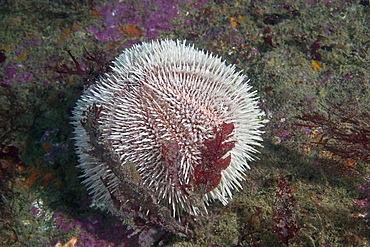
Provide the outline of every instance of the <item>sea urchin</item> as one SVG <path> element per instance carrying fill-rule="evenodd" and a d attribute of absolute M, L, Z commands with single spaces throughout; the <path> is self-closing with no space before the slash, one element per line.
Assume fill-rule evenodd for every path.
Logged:
<path fill-rule="evenodd" d="M 207 214 L 206 208 L 210 200 L 220 200 L 225 206 L 232 195 L 232 191 L 241 187 L 240 182 L 252 156 L 261 139 L 262 113 L 257 106 L 256 94 L 247 83 L 247 77 L 235 71 L 235 67 L 227 65 L 220 59 L 179 41 L 165 40 L 137 45 L 124 51 L 115 61 L 110 73 L 86 90 L 82 95 L 73 111 L 74 138 L 80 166 L 84 172 L 84 181 L 92 195 L 94 204 L 108 209 L 114 213 L 119 214 L 128 208 L 140 211 L 156 210 L 159 206 L 167 209 L 172 216 L 181 217 L 184 211 L 193 215 Z"/>

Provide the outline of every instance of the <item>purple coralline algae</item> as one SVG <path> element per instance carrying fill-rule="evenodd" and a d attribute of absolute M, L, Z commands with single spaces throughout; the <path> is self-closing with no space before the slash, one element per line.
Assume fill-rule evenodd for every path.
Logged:
<path fill-rule="evenodd" d="M 60 212 L 55 212 L 53 217 L 56 221 L 56 230 L 73 234 L 77 237 L 77 243 L 73 246 L 78 247 L 88 246 L 101 247 L 109 247 L 113 246 L 117 247 L 132 246 L 151 246 L 155 237 L 158 238 L 158 234 L 162 235 L 164 233 L 144 226 L 139 230 L 128 230 L 127 227 L 122 224 L 122 222 L 116 219 L 109 219 L 110 223 L 106 224 L 102 216 L 93 216 L 83 219 L 72 219 Z M 58 242 L 62 242 L 59 239 Z"/>
<path fill-rule="evenodd" d="M 96 24 L 87 27 L 87 30 L 92 33 L 97 40 L 102 41 L 115 41 L 126 38 L 126 35 L 119 29 L 126 25 L 138 25 L 142 30 L 143 36 L 147 39 L 155 39 L 158 35 L 158 31 L 169 31 L 175 28 L 171 23 L 172 19 L 178 17 L 178 8 L 180 4 L 191 4 L 193 1 L 172 1 L 160 0 L 154 1 L 146 0 L 133 3 L 132 1 L 118 1 L 114 0 L 103 6 L 96 6 L 98 14 L 101 18 Z M 198 8 L 207 1 L 200 1 L 193 7 Z"/>

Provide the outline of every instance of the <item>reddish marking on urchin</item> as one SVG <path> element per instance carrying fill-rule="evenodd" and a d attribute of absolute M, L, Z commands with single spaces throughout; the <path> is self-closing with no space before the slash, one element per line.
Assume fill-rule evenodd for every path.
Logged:
<path fill-rule="evenodd" d="M 174 166 L 179 160 L 179 152 L 180 148 L 177 142 L 173 141 L 164 141 L 162 145 L 161 146 L 161 151 L 163 158 L 170 166 Z"/>
<path fill-rule="evenodd" d="M 163 160 L 167 163 L 168 167 L 168 175 L 171 180 L 175 185 L 178 190 L 178 192 L 182 194 L 183 195 L 188 196 L 189 194 L 187 191 L 190 187 L 191 186 L 181 181 L 180 175 L 179 173 L 179 169 L 176 165 L 181 163 L 180 147 L 178 143 L 175 141 L 166 141 L 162 143 L 161 148 L 161 153 L 163 157 Z"/>
<path fill-rule="evenodd" d="M 223 123 L 220 128 L 214 127 L 213 131 L 215 135 L 214 139 L 204 141 L 204 145 L 201 150 L 201 154 L 202 160 L 200 164 L 194 168 L 194 180 L 196 184 L 207 192 L 209 192 L 218 186 L 221 180 L 221 172 L 227 168 L 230 164 L 231 160 L 231 156 L 229 154 L 227 157 L 223 158 L 224 155 L 235 147 L 235 141 L 227 141 L 234 128 L 234 123 Z"/>

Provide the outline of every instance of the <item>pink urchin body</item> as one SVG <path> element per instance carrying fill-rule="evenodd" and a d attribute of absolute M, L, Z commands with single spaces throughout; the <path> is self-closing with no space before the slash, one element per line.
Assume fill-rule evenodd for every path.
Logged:
<path fill-rule="evenodd" d="M 95 204 L 116 213 L 123 209 L 122 204 L 135 199 L 133 194 L 148 193 L 150 203 L 166 206 L 173 216 L 180 216 L 183 211 L 193 215 L 199 215 L 207 212 L 206 208 L 210 200 L 220 200 L 225 206 L 232 195 L 232 191 L 241 187 L 240 183 L 248 166 L 247 161 L 252 160 L 251 156 L 255 151 L 254 146 L 259 145 L 263 113 L 258 109 L 255 94 L 248 85 L 246 76 L 236 72 L 234 66 L 228 66 L 220 59 L 179 41 L 167 40 L 136 45 L 124 51 L 114 62 L 113 71 L 83 93 L 73 112 L 73 121 L 77 152 L 85 181 L 91 192 Z M 140 209 L 154 208 L 138 203 Z"/>

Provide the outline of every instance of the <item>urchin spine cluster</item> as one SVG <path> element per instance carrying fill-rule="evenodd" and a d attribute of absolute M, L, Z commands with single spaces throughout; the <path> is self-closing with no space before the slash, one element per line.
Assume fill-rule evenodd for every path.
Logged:
<path fill-rule="evenodd" d="M 123 193 L 118 191 L 125 180 L 131 180 L 145 188 L 149 194 L 153 194 L 157 203 L 168 206 L 173 215 L 180 215 L 182 210 L 197 216 L 206 211 L 206 206 L 210 200 L 220 200 L 225 206 L 232 195 L 232 191 L 239 188 L 245 171 L 249 167 L 247 163 L 256 151 L 254 147 L 260 145 L 261 137 L 262 113 L 257 106 L 256 93 L 251 91 L 247 78 L 240 73 L 235 72 L 235 67 L 227 65 L 220 59 L 179 41 L 166 40 L 136 45 L 124 51 L 114 62 L 111 72 L 84 92 L 73 111 L 73 121 L 77 152 L 80 165 L 84 172 L 84 180 L 93 196 L 94 203 L 117 212 L 117 198 Z M 123 195 L 118 201 L 126 200 Z M 110 153 L 108 159 L 104 152 Z"/>

